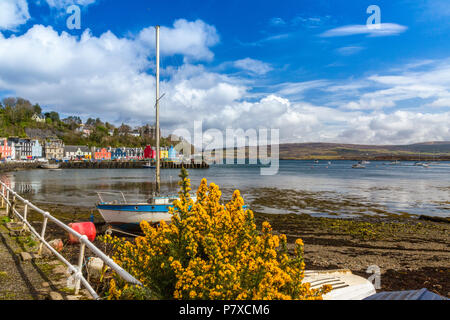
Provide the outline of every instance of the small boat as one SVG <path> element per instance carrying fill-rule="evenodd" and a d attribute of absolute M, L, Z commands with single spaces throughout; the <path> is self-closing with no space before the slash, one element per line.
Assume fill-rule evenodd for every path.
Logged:
<path fill-rule="evenodd" d="M 364 165 L 366 164 L 370 164 L 370 161 L 363 160 L 359 162 Z"/>
<path fill-rule="evenodd" d="M 171 215 L 169 212 L 169 207 L 171 207 L 174 200 L 178 199 L 178 196 L 154 196 L 147 200 L 147 202 L 139 203 L 128 202 L 121 191 L 122 199 L 118 200 L 118 199 L 108 202 L 104 201 L 101 194 L 118 194 L 111 192 L 97 192 L 100 199 L 100 201 L 97 205 L 97 209 L 102 217 L 108 225 L 115 227 L 123 231 L 134 231 L 139 230 L 139 223 L 144 220 L 153 223 L 157 223 L 161 221 L 167 222 L 171 220 Z M 196 198 L 192 197 L 195 202 Z"/>
<path fill-rule="evenodd" d="M 156 100 L 155 104 L 156 110 L 155 124 L 156 134 L 156 151 L 155 182 L 156 190 L 155 195 L 146 201 L 132 203 L 128 203 L 121 191 L 122 197 L 120 201 L 116 200 L 111 202 L 105 202 L 99 193 L 100 202 L 97 205 L 97 209 L 107 224 L 114 226 L 121 230 L 127 231 L 132 230 L 138 230 L 141 221 L 147 221 L 150 223 L 158 223 L 161 221 L 170 221 L 172 216 L 169 212 L 169 208 L 171 207 L 174 200 L 178 198 L 177 196 L 165 195 L 160 195 L 160 157 L 159 112 L 159 102 L 160 98 L 159 91 L 159 75 L 160 71 L 159 60 L 159 33 L 160 27 L 156 25 Z M 148 167 L 148 163 L 145 167 Z"/>
<path fill-rule="evenodd" d="M 367 168 L 365 166 L 360 163 L 359 163 L 352 165 L 352 168 L 356 168 L 361 169 Z"/>
<path fill-rule="evenodd" d="M 332 291 L 323 296 L 323 300 L 361 300 L 376 294 L 375 286 L 368 280 L 360 276 L 355 275 L 350 270 L 343 269 L 339 270 L 323 270 L 319 271 L 307 270 L 304 273 L 305 276 L 302 282 L 310 283 L 311 288 L 315 289 L 319 288 L 323 285 L 327 284 L 332 286 Z"/>
<path fill-rule="evenodd" d="M 319 160 L 314 160 L 314 163 L 319 163 Z"/>
<path fill-rule="evenodd" d="M 142 166 L 142 168 L 146 168 L 155 169 L 156 167 L 157 166 L 153 165 L 149 162 L 148 162 Z"/>
<path fill-rule="evenodd" d="M 393 165 L 397 165 L 400 164 L 400 161 L 396 160 L 394 161 L 393 161 L 389 164 Z"/>
<path fill-rule="evenodd" d="M 42 167 L 40 168 L 55 170 L 55 169 L 59 169 L 59 163 L 45 163 L 39 166 Z"/>

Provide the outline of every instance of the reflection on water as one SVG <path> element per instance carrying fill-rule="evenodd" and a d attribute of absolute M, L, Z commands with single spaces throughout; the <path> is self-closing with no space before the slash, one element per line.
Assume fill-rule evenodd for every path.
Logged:
<path fill-rule="evenodd" d="M 382 162 L 372 162 L 363 169 L 351 169 L 352 161 L 333 161 L 330 166 L 327 161 L 321 161 L 317 164 L 312 161 L 280 161 L 279 173 L 274 176 L 261 176 L 259 167 L 253 166 L 213 166 L 206 170 L 189 170 L 194 191 L 203 177 L 219 185 L 224 191 L 224 195 L 229 196 L 233 189 L 240 189 L 249 203 L 263 195 L 257 188 L 275 188 L 281 190 L 293 190 L 301 193 L 306 192 L 314 193 L 317 197 L 336 202 L 342 200 L 353 202 L 369 210 L 371 206 L 382 207 L 390 212 L 450 216 L 450 162 L 446 162 L 431 164 L 429 168 L 414 166 L 412 162 L 404 162 L 400 165 L 387 165 Z M 5 174 L 1 178 L 17 191 L 35 201 L 86 206 L 94 206 L 98 199 L 96 191 L 122 191 L 129 201 L 143 201 L 155 191 L 154 178 L 154 169 L 65 169 L 60 171 L 42 170 L 19 171 Z M 179 170 L 162 170 L 162 192 L 176 193 Z M 294 207 L 290 212 L 307 213 L 325 213 L 316 207 L 300 208 Z M 277 204 L 273 203 L 265 207 L 265 212 L 277 212 Z"/>

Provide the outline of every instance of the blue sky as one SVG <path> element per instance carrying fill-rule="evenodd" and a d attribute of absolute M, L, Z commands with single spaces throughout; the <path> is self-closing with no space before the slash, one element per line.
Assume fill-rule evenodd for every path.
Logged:
<path fill-rule="evenodd" d="M 92 0 L 0 0 L 0 96 L 18 95 L 40 103 L 46 110 L 55 110 L 65 115 L 78 114 L 84 118 L 97 116 L 117 124 L 125 120 L 136 125 L 153 121 L 154 81 L 154 25 L 161 24 L 162 90 L 168 95 L 162 103 L 162 123 L 166 133 L 181 128 L 192 128 L 192 120 L 202 120 L 204 129 L 244 128 L 279 128 L 281 140 L 287 142 L 407 143 L 434 140 L 450 140 L 450 6 L 446 0 L 351 1 L 347 0 L 214 1 L 210 0 L 132 1 Z M 81 30 L 69 30 L 65 22 L 69 16 L 65 11 L 72 3 L 81 7 Z M 368 29 L 365 23 L 371 14 L 365 12 L 370 5 L 378 5 L 381 13 L 381 29 Z"/>

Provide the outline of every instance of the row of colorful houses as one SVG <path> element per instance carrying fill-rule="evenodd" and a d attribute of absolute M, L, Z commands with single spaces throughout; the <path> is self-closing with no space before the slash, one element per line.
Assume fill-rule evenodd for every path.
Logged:
<path fill-rule="evenodd" d="M 125 147 L 117 148 L 105 147 L 101 148 L 84 146 L 64 145 L 62 140 L 54 138 L 41 141 L 34 139 L 29 139 L 12 137 L 10 138 L 0 138 L 0 160 L 31 160 L 35 159 L 60 160 L 133 160 L 156 159 L 156 151 L 149 145 L 144 148 L 131 148 Z M 173 147 L 160 149 L 160 159 L 174 161 L 180 158 Z"/>

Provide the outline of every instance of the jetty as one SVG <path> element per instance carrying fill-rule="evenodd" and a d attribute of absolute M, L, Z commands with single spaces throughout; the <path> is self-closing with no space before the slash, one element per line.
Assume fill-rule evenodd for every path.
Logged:
<path fill-rule="evenodd" d="M 68 169 L 138 169 L 143 168 L 149 162 L 143 161 L 59 161 L 59 168 Z M 0 163 L 0 172 L 17 171 L 21 170 L 36 169 L 42 168 L 43 164 L 44 163 L 31 161 L 27 162 L 26 161 L 20 162 L 10 161 L 12 162 L 4 162 Z M 162 169 L 180 169 L 183 167 L 187 169 L 209 169 L 209 165 L 206 161 L 198 162 L 180 163 L 172 162 L 166 162 L 162 161 L 160 167 Z"/>
<path fill-rule="evenodd" d="M 142 168 L 148 163 L 145 161 L 81 161 L 68 161 L 66 162 L 60 162 L 60 168 L 81 169 L 133 169 Z M 163 161 L 159 164 L 161 169 L 180 169 L 183 167 L 187 169 L 209 169 L 209 164 L 203 161 L 201 162 L 193 162 L 185 163 L 167 162 Z"/>

